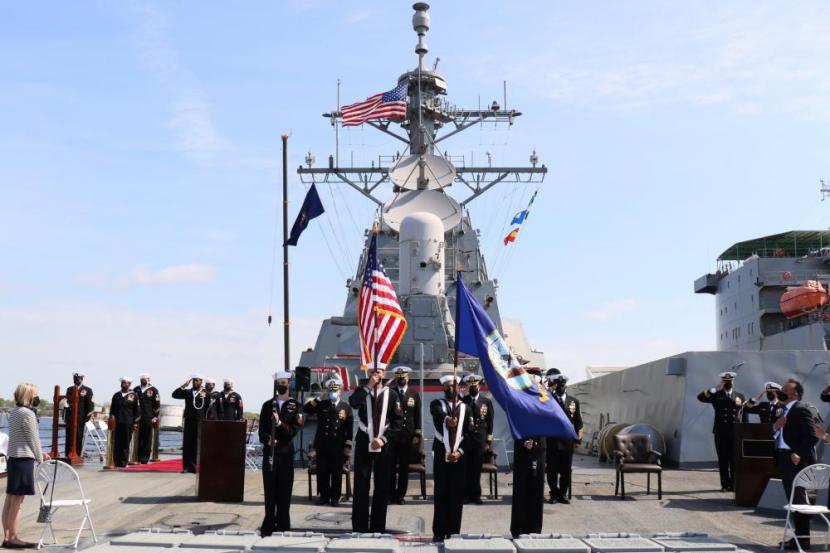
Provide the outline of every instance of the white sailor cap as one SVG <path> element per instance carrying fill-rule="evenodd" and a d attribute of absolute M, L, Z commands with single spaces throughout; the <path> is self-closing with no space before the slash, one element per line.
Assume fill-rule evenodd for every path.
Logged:
<path fill-rule="evenodd" d="M 119 378 L 119 382 L 126 382 L 130 383 L 132 382 L 132 378 L 128 376 L 122 376 Z"/>
<path fill-rule="evenodd" d="M 548 384 L 554 384 L 560 382 L 567 383 L 568 377 L 560 373 L 553 373 L 547 375 L 543 380 Z"/>
<path fill-rule="evenodd" d="M 765 384 L 765 388 L 768 392 L 773 390 L 777 391 L 781 391 L 783 387 L 779 384 L 771 381 L 767 381 Z"/>
<path fill-rule="evenodd" d="M 472 373 L 463 377 L 463 382 L 467 384 L 482 382 L 483 378 L 482 376 L 477 374 Z"/>
<path fill-rule="evenodd" d="M 272 374 L 273 381 L 274 380 L 285 379 L 289 379 L 289 381 L 292 377 L 292 372 L 288 371 L 278 371 Z"/>
<path fill-rule="evenodd" d="M 731 371 L 727 371 L 720 373 L 719 376 L 722 380 L 734 380 L 736 376 L 736 373 Z"/>
<path fill-rule="evenodd" d="M 139 379 L 147 379 L 151 378 L 151 375 L 148 373 L 142 373 L 139 375 Z"/>
<path fill-rule="evenodd" d="M 339 376 L 334 375 L 324 381 L 324 386 L 327 388 L 332 388 L 334 387 L 339 388 L 343 385 L 341 380 Z"/>
<path fill-rule="evenodd" d="M 412 372 L 411 368 L 407 366 L 398 366 L 392 371 L 396 375 L 407 375 Z"/>
<path fill-rule="evenodd" d="M 458 377 L 454 375 L 449 374 L 441 377 L 439 380 L 442 385 L 445 385 L 449 383 L 457 383 L 459 379 Z"/>
<path fill-rule="evenodd" d="M 227 377 L 223 379 L 223 383 L 233 385 L 234 383 L 233 379 L 228 377 Z"/>
<path fill-rule="evenodd" d="M 192 379 L 197 379 L 205 381 L 204 380 L 204 376 L 201 374 L 197 373 L 193 373 L 190 377 Z"/>
<path fill-rule="evenodd" d="M 205 383 L 211 383 L 215 385 L 216 384 L 216 380 L 212 377 L 208 377 L 205 379 Z"/>

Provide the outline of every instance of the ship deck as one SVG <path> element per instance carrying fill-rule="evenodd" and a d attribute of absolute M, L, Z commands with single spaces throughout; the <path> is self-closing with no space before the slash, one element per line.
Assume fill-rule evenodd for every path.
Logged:
<path fill-rule="evenodd" d="M 646 535 L 658 532 L 701 532 L 717 536 L 749 550 L 764 551 L 774 547 L 782 536 L 783 518 L 757 515 L 750 509 L 735 507 L 729 494 L 719 492 L 717 471 L 711 470 L 666 470 L 663 480 L 663 500 L 659 502 L 655 493 L 645 495 L 645 475 L 628 476 L 626 488 L 629 495 L 624 502 L 614 496 L 614 471 L 611 466 L 599 463 L 596 458 L 576 455 L 574 465 L 573 501 L 570 505 L 544 505 L 544 531 L 582 535 L 598 532 L 631 532 Z M 188 529 L 196 533 L 212 530 L 255 531 L 261 521 L 263 497 L 260 472 L 246 472 L 245 501 L 238 503 L 201 503 L 195 499 L 195 476 L 176 473 L 102 472 L 98 467 L 84 466 L 79 469 L 86 495 L 92 499 L 91 514 L 97 533 L 104 539 L 147 527 Z M 308 500 L 307 472 L 298 468 L 295 473 L 292 529 L 337 533 L 350 531 L 350 501 L 337 508 L 317 506 Z M 509 534 L 511 479 L 509 474 L 499 473 L 499 500 L 485 500 L 485 505 L 465 505 L 461 531 L 468 533 Z M 431 483 L 428 479 L 428 500 L 408 499 L 406 506 L 390 505 L 387 525 L 390 532 L 429 536 L 432 516 Z M 22 525 L 24 539 L 37 541 L 41 527 L 36 522 L 38 503 L 37 498 L 27 498 L 23 506 Z M 411 480 L 410 497 L 419 487 L 419 482 Z M 59 513 L 55 526 L 62 526 Z"/>

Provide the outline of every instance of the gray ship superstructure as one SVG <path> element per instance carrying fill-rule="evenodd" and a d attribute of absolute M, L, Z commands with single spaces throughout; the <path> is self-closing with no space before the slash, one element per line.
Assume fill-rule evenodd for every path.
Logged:
<path fill-rule="evenodd" d="M 694 292 L 715 295 L 716 351 L 690 351 L 604 375 L 572 385 L 569 391 L 581 399 L 586 436 L 590 437 L 610 423 L 648 423 L 661 432 L 666 441 L 666 458 L 670 463 L 688 467 L 713 465 L 716 459 L 712 434 L 712 410 L 710 405 L 699 402 L 696 395 L 717 384 L 719 373 L 729 370 L 737 372 L 736 389 L 750 398 L 763 390 L 765 381 L 783 382 L 794 376 L 804 383 L 806 400 L 816 406 L 823 417 L 827 418 L 828 406 L 820 401 L 819 395 L 830 379 L 830 353 L 827 348 L 828 308 L 817 305 L 802 312 L 785 314 L 781 301 L 787 292 L 797 291 L 811 281 L 827 285 L 830 279 L 830 231 L 791 231 L 736 243 L 718 257 L 716 271 L 702 276 L 694 282 Z"/>
<path fill-rule="evenodd" d="M 407 149 L 385 165 L 383 157 L 369 167 L 337 167 L 332 155 L 326 168 L 313 168 L 310 155 L 306 166 L 297 171 L 305 182 L 340 183 L 351 187 L 378 205 L 372 227 L 377 229 L 378 256 L 388 277 L 393 282 L 409 326 L 392 363 L 409 365 L 416 369 L 415 378 L 421 377 L 418 371 L 423 364 L 425 380 L 432 382 L 453 369 L 455 274 L 459 270 L 466 284 L 485 308 L 518 359 L 542 367 L 544 363 L 543 355 L 529 348 L 520 323 L 503 319 L 499 306 L 496 282 L 488 272 L 477 231 L 472 223 L 468 205 L 499 183 L 540 183 L 548 171 L 533 152 L 528 167 L 467 166 L 462 157 L 447 155 L 443 141 L 485 121 L 512 125 L 521 112 L 500 106 L 495 100 L 487 109 L 459 109 L 446 102 L 447 82 L 434 68 L 429 69 L 423 64 L 427 48 L 424 39 L 430 23 L 427 3 L 416 3 L 412 25 L 418 36 L 418 67 L 398 77 L 398 85 L 407 84 L 409 101 L 406 120 L 399 123 L 401 134 L 388 122 L 371 121 L 366 124 L 403 142 Z M 348 291 L 343 314 L 324 320 L 314 347 L 301 354 L 300 365 L 314 368 L 341 367 L 352 377 L 361 377 L 357 317 L 358 295 L 370 236 L 367 228 L 365 247 L 360 257 L 357 272 L 347 283 Z M 462 357 L 459 370 L 478 372 L 478 360 Z M 390 187 L 395 194 L 390 201 L 381 201 L 375 193 L 380 187 Z M 461 188 L 463 199 L 455 199 L 447 192 L 450 187 Z M 341 115 L 338 111 L 323 115 L 335 122 Z"/>

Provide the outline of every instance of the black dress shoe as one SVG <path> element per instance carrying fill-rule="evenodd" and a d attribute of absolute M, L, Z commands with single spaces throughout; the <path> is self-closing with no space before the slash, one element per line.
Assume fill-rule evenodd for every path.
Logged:
<path fill-rule="evenodd" d="M 330 501 L 330 505 L 333 507 L 337 507 L 340 505 L 340 501 L 337 499 L 331 499 Z"/>
<path fill-rule="evenodd" d="M 784 550 L 792 551 L 796 551 L 799 549 L 794 538 L 782 543 L 779 543 L 778 548 L 782 548 L 782 544 Z M 806 551 L 811 549 L 809 540 L 805 539 L 800 539 L 801 549 Z"/>
<path fill-rule="evenodd" d="M 478 505 L 483 505 L 483 500 L 480 498 L 475 499 L 471 500 L 471 503 Z"/>
<path fill-rule="evenodd" d="M 328 504 L 329 502 L 329 500 L 325 498 L 321 497 L 319 497 L 315 502 L 315 504 L 319 506 Z"/>
<path fill-rule="evenodd" d="M 555 504 L 557 502 L 556 498 L 552 497 L 550 497 L 547 499 L 547 503 L 551 504 Z"/>
<path fill-rule="evenodd" d="M 561 496 L 557 498 L 557 502 L 559 503 L 566 504 L 566 505 L 571 503 L 570 502 L 566 497 L 562 496 Z"/>
<path fill-rule="evenodd" d="M 399 505 L 405 505 L 406 503 L 406 502 L 405 498 L 401 497 L 396 500 L 396 503 Z"/>

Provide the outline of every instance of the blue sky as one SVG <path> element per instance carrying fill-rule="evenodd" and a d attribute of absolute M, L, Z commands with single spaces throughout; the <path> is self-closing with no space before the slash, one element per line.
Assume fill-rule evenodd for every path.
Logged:
<path fill-rule="evenodd" d="M 0 348 L 4 373 L 50 387 L 81 367 L 99 394 L 115 391 L 118 375 L 150 371 L 166 393 L 193 371 L 235 376 L 249 403 L 265 399 L 269 375 L 282 359 L 280 325 L 267 326 L 274 227 L 280 182 L 280 133 L 290 132 L 290 167 L 295 168 L 310 149 L 321 165 L 334 148 L 333 128 L 319 114 L 335 106 L 335 82 L 340 77 L 344 104 L 393 87 L 399 75 L 416 64 L 410 2 L 251 2 L 231 8 L 224 2 L 97 2 L 6 5 L 0 24 Z M 533 346 L 545 350 L 548 363 L 580 378 L 586 365 L 630 365 L 686 350 L 714 348 L 713 298 L 692 294 L 692 280 L 714 267 L 715 256 L 735 241 L 796 228 L 826 228 L 830 205 L 819 201 L 818 178 L 830 176 L 830 6 L 822 2 L 625 2 L 578 4 L 559 2 L 434 2 L 428 63 L 438 55 L 453 103 L 472 107 L 501 97 L 502 81 L 508 80 L 508 105 L 525 113 L 512 128 L 475 128 L 446 143 L 450 153 L 483 159 L 490 150 L 494 164 L 524 164 L 533 148 L 550 170 L 530 218 L 508 257 L 500 243 L 504 223 L 533 193 L 528 187 L 501 187 L 470 204 L 491 271 L 499 278 L 501 313 L 522 319 Z M 320 320 L 342 311 L 345 277 L 354 269 L 373 206 L 351 190 L 321 186 L 327 216 L 314 222 L 292 254 L 294 354 L 313 344 Z M 365 163 L 400 146 L 369 128 L 341 132 L 341 159 Z M 295 214 L 305 190 L 292 174 L 290 211 Z M 272 310 L 279 316 L 278 287 Z"/>

